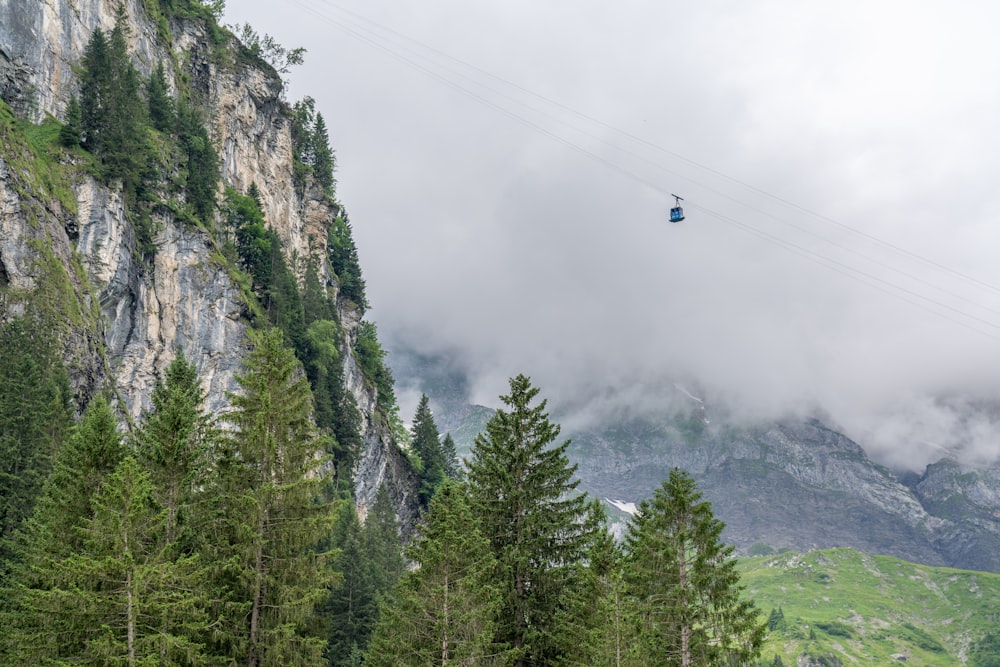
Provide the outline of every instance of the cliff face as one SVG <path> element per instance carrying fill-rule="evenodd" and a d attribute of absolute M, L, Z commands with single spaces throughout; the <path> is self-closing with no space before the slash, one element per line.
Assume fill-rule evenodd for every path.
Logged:
<path fill-rule="evenodd" d="M 208 409 L 217 413 L 227 408 L 226 391 L 236 391 L 235 376 L 241 368 L 247 324 L 241 317 L 244 302 L 205 232 L 179 221 L 164 209 L 154 217 L 156 253 L 151 262 L 139 257 L 134 228 L 118 191 L 70 170 L 69 196 L 55 197 L 22 164 L 28 149 L 9 145 L 0 150 L 0 283 L 12 289 L 0 315 L 13 315 L 46 284 L 58 284 L 67 327 L 62 338 L 75 389 L 82 403 L 105 381 L 114 385 L 127 413 L 138 418 L 158 375 L 180 349 L 199 366 L 208 396 Z M 170 83 L 185 78 L 208 111 L 207 126 L 219 156 L 223 183 L 244 192 L 252 182 L 259 186 L 265 220 L 280 236 L 290 260 L 314 255 L 325 259 L 319 269 L 329 295 L 337 300 L 343 335 L 347 384 L 361 411 L 364 446 L 356 476 L 357 500 L 363 513 L 383 481 L 388 483 L 406 532 L 416 520 L 416 487 L 408 463 L 381 422 L 374 418 L 375 389 L 363 379 L 352 353 L 360 317 L 354 304 L 338 297 L 338 282 L 325 257 L 329 225 L 340 212 L 316 187 L 295 188 L 290 123 L 281 99 L 282 81 L 270 70 L 221 53 L 200 23 L 181 19 L 171 20 L 167 44 L 161 27 L 146 14 L 142 0 L 123 2 L 131 25 L 130 44 L 138 70 L 146 76 L 162 61 Z M 61 118 L 69 97 L 79 92 L 76 68 L 94 28 L 113 29 L 117 0 L 0 0 L 0 95 L 19 116 L 38 122 L 48 114 Z M 234 54 L 238 46 L 233 40 L 220 51 Z"/>

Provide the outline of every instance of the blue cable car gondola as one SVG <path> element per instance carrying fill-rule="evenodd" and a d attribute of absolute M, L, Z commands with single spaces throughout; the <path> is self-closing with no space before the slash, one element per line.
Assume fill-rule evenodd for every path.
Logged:
<path fill-rule="evenodd" d="M 679 203 L 684 200 L 677 195 L 671 194 L 675 199 L 675 206 L 670 209 L 670 222 L 675 223 L 685 220 L 683 209 Z"/>

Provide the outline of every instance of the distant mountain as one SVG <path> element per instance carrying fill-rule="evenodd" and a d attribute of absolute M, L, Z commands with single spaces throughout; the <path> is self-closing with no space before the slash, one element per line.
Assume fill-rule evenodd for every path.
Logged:
<path fill-rule="evenodd" d="M 861 446 L 818 419 L 795 419 L 744 425 L 713 415 L 710 420 L 704 403 L 685 389 L 676 385 L 668 403 L 687 407 L 656 415 L 613 417 L 584 428 L 573 428 L 571 418 L 563 422 L 557 405 L 549 405 L 554 420 L 565 424 L 562 435 L 573 440 L 568 453 L 577 465 L 582 490 L 608 501 L 610 513 L 621 516 L 623 507 L 648 497 L 675 465 L 692 473 L 726 527 L 724 538 L 744 553 L 786 549 L 802 550 L 848 547 L 867 553 L 889 555 L 927 565 L 1000 572 L 1000 467 L 971 469 L 952 461 L 935 462 L 920 476 L 913 475 L 901 480 L 890 470 L 873 462 Z M 451 432 L 461 453 L 467 450 L 492 411 L 463 402 L 466 382 L 460 371 L 448 367 L 443 360 L 394 349 L 390 357 L 398 385 L 428 393 L 440 431 Z"/>

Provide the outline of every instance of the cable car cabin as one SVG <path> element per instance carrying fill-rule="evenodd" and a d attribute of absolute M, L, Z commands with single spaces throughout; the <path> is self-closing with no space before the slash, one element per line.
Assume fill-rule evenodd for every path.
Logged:
<path fill-rule="evenodd" d="M 671 223 L 676 223 L 684 220 L 685 219 L 682 206 L 680 202 L 684 199 L 674 194 L 670 194 L 675 198 L 675 206 L 671 207 L 669 219 Z"/>

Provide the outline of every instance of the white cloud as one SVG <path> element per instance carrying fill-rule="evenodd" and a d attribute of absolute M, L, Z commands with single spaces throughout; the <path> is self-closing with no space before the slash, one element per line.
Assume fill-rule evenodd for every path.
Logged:
<path fill-rule="evenodd" d="M 524 371 L 555 399 L 586 403 L 588 397 L 694 377 L 715 397 L 724 396 L 748 413 L 764 415 L 822 404 L 849 432 L 886 460 L 924 461 L 936 450 L 911 443 L 939 442 L 953 421 L 908 419 L 917 409 L 941 417 L 929 396 L 969 392 L 998 397 L 1000 322 L 998 239 L 1000 126 L 996 124 L 1000 45 L 992 34 L 1000 8 L 987 2 L 917 5 L 901 0 L 856 0 L 824 5 L 778 0 L 739 5 L 722 2 L 467 2 L 436 0 L 415 4 L 372 0 L 337 4 L 459 59 L 449 60 L 388 33 L 382 49 L 355 39 L 331 20 L 372 27 L 320 0 L 294 0 L 280 7 L 262 0 L 244 0 L 229 7 L 231 22 L 249 20 L 287 45 L 307 47 L 306 65 L 294 71 L 291 98 L 312 95 L 327 121 L 338 160 L 339 195 L 351 214 L 374 317 L 384 338 L 405 337 L 413 346 L 452 351 L 474 372 L 476 399 L 494 403 L 510 375 Z M 968 429 L 969 451 L 996 458 L 1000 444 L 991 423 Z M 689 220 L 677 226 L 663 222 L 672 191 L 685 196 Z M 387 54 L 386 49 L 426 65 L 435 77 Z M 521 87 L 511 87 L 465 65 L 470 63 Z M 517 106 L 492 88 L 526 103 Z"/>

